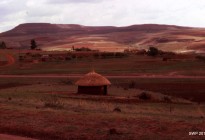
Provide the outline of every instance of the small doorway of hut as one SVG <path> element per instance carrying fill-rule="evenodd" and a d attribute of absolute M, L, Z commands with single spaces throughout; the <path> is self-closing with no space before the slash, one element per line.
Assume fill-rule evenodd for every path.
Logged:
<path fill-rule="evenodd" d="M 104 85 L 104 95 L 107 95 L 107 85 Z"/>

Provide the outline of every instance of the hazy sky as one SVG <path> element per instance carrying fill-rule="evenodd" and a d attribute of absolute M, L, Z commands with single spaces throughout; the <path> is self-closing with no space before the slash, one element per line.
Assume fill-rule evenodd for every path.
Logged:
<path fill-rule="evenodd" d="M 24 23 L 43 22 L 50 23 L 73 24 L 91 25 L 101 26 L 105 25 L 124 26 L 135 24 L 155 23 L 158 24 L 170 24 L 186 26 L 205 27 L 205 0 L 0 0 L 0 32 L 2 32 L 11 29 L 19 24 Z"/>

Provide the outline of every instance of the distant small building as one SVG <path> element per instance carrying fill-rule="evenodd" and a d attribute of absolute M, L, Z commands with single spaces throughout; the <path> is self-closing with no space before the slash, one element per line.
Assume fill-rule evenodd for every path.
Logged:
<path fill-rule="evenodd" d="M 44 62 L 49 60 L 49 55 L 47 54 L 45 54 L 41 56 L 41 61 L 45 61 Z"/>
<path fill-rule="evenodd" d="M 99 74 L 93 71 L 87 74 L 76 82 L 75 84 L 78 86 L 78 93 L 87 94 L 92 94 L 103 95 L 107 95 L 108 92 L 107 89 L 108 86 L 111 85 L 110 81 L 106 78 Z"/>

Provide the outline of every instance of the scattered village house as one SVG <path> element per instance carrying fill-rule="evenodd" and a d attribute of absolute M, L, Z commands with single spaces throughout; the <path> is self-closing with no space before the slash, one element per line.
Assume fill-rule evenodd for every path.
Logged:
<path fill-rule="evenodd" d="M 99 74 L 93 71 L 87 74 L 76 82 L 75 84 L 78 86 L 78 93 L 87 94 L 92 94 L 107 95 L 108 91 L 107 93 L 107 88 L 110 84 L 111 85 L 110 81 L 106 78 Z"/>

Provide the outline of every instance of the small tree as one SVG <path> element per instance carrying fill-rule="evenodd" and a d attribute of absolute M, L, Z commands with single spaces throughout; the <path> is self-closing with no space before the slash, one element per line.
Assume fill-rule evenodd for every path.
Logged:
<path fill-rule="evenodd" d="M 31 41 L 31 49 L 33 50 L 37 48 L 37 45 L 35 40 L 33 38 Z"/>
<path fill-rule="evenodd" d="M 155 56 L 159 54 L 159 50 L 157 48 L 153 47 L 149 47 L 149 49 L 147 53 L 149 56 Z"/>
<path fill-rule="evenodd" d="M 6 49 L 7 47 L 6 48 L 6 44 L 3 40 L 0 44 L 0 49 Z"/>

